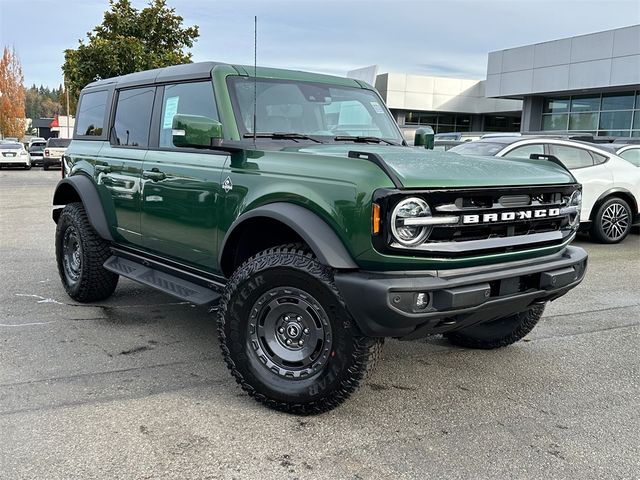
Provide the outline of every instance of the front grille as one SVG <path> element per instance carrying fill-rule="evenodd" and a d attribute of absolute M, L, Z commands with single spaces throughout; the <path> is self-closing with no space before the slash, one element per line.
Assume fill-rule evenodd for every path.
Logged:
<path fill-rule="evenodd" d="M 433 218 L 456 216 L 461 219 L 456 223 L 430 226 L 431 232 L 423 243 L 412 247 L 403 246 L 393 238 L 388 228 L 373 241 L 377 250 L 402 251 L 403 255 L 412 250 L 415 255 L 444 256 L 467 256 L 480 253 L 492 253 L 524 250 L 533 246 L 544 246 L 564 243 L 575 231 L 575 213 L 570 213 L 565 210 L 568 200 L 579 185 L 553 185 L 549 186 L 510 187 L 494 187 L 479 189 L 460 189 L 390 192 L 378 192 L 374 201 L 380 204 L 386 216 L 385 225 L 390 225 L 391 213 L 398 202 L 409 196 L 421 197 L 429 204 Z"/>

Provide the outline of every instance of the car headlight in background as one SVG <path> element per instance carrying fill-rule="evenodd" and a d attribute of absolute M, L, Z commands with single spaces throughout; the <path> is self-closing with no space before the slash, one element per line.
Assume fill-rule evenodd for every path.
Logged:
<path fill-rule="evenodd" d="M 580 190 L 575 190 L 566 202 L 565 206 L 561 210 L 561 214 L 565 215 L 569 214 L 569 220 L 570 224 L 574 229 L 578 227 L 580 223 L 580 214 L 582 206 L 582 194 Z"/>
<path fill-rule="evenodd" d="M 406 246 L 412 246 L 421 243 L 427 238 L 433 227 L 426 225 L 421 225 L 421 219 L 425 219 L 431 216 L 431 211 L 428 204 L 424 200 L 415 197 L 411 197 L 400 201 L 394 209 L 391 218 L 391 230 L 394 238 L 400 243 Z"/>

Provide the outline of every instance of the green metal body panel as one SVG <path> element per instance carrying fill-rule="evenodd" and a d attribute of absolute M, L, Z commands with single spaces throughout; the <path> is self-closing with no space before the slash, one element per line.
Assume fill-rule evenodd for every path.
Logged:
<path fill-rule="evenodd" d="M 111 199 L 109 205 L 112 210 L 106 217 L 112 220 L 110 227 L 113 238 L 121 238 L 124 242 L 135 245 L 139 245 L 141 241 L 140 212 L 141 201 L 140 190 L 140 182 L 143 161 L 146 155 L 146 150 L 137 148 L 115 147 L 105 142 L 95 159 L 93 173 L 96 184 L 101 198 Z"/>
<path fill-rule="evenodd" d="M 229 161 L 229 156 L 206 152 L 200 153 L 150 150 L 144 162 L 144 171 L 158 170 L 167 176 L 159 181 L 143 177 L 140 184 L 141 197 L 140 220 L 144 248 L 177 261 L 181 261 L 217 273 L 217 225 L 222 212 L 217 204 L 221 193 L 221 177 L 224 165 Z"/>
<path fill-rule="evenodd" d="M 360 267 L 369 270 L 426 270 L 463 267 L 536 257 L 562 250 L 562 245 L 508 253 L 453 259 L 381 254 L 373 248 L 371 234 L 372 197 L 376 190 L 395 186 L 382 169 L 369 160 L 347 157 L 350 150 L 378 153 L 397 175 L 410 195 L 412 189 L 563 184 L 576 182 L 570 173 L 551 162 L 461 156 L 418 148 L 356 143 L 351 142 L 325 145 L 284 141 L 275 149 L 272 142 L 258 142 L 256 148 L 247 140 L 246 162 L 217 151 L 187 149 L 183 151 L 154 149 L 149 150 L 113 147 L 107 142 L 74 139 L 67 152 L 70 175 L 85 174 L 94 178 L 114 237 L 117 241 L 217 274 L 221 273 L 218 258 L 221 243 L 235 220 L 241 215 L 259 206 L 275 202 L 289 202 L 305 207 L 325 221 L 333 230 Z M 210 72 L 224 135 L 223 142 L 240 140 L 226 81 L 230 75 L 253 75 L 253 67 L 218 65 Z M 261 77 L 320 82 L 358 88 L 371 88 L 356 80 L 284 70 L 258 68 L 257 75 Z M 155 169 L 165 174 L 161 179 L 146 178 L 144 173 Z M 226 193 L 220 186 L 228 176 L 234 187 Z"/>

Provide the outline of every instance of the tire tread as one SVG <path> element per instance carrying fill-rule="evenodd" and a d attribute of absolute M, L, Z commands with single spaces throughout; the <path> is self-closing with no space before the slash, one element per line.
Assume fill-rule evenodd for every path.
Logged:
<path fill-rule="evenodd" d="M 104 262 L 111 256 L 110 244 L 99 236 L 93 228 L 81 203 L 72 203 L 65 206 L 58 221 L 58 226 L 56 230 L 56 253 L 58 268 L 64 288 L 69 296 L 78 302 L 87 303 L 103 300 L 112 295 L 117 285 L 119 276 L 107 270 L 103 266 Z M 61 246 L 64 225 L 67 219 L 75 226 L 81 241 L 83 250 L 82 267 L 78 288 L 71 288 L 66 282 L 62 263 Z"/>
<path fill-rule="evenodd" d="M 381 355 L 383 340 L 358 335 L 354 339 L 354 349 L 352 363 L 348 370 L 348 376 L 342 379 L 338 388 L 318 400 L 307 403 L 289 403 L 269 398 L 249 384 L 237 368 L 228 348 L 225 330 L 225 319 L 233 293 L 242 282 L 258 271 L 273 267 L 289 266 L 304 271 L 322 283 L 334 293 L 346 311 L 346 307 L 333 281 L 333 273 L 332 269 L 319 263 L 308 248 L 299 244 L 287 244 L 262 251 L 244 262 L 231 277 L 219 305 L 217 323 L 218 338 L 224 360 L 236 381 L 249 396 L 270 408 L 283 412 L 301 415 L 310 415 L 319 414 L 335 408 L 349 398 L 352 394 L 370 374 Z"/>

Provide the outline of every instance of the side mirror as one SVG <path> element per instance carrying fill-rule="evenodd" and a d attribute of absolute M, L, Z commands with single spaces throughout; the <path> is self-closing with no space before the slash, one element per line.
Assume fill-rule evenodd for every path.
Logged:
<path fill-rule="evenodd" d="M 433 129 L 428 126 L 426 127 L 422 127 L 416 130 L 415 135 L 414 142 L 414 146 L 422 146 L 427 149 L 434 149 L 434 139 L 435 135 Z"/>
<path fill-rule="evenodd" d="M 220 145 L 223 136 L 221 123 L 208 117 L 193 115 L 177 114 L 173 116 L 172 125 L 172 136 L 173 144 L 178 147 L 207 147 Z"/>

